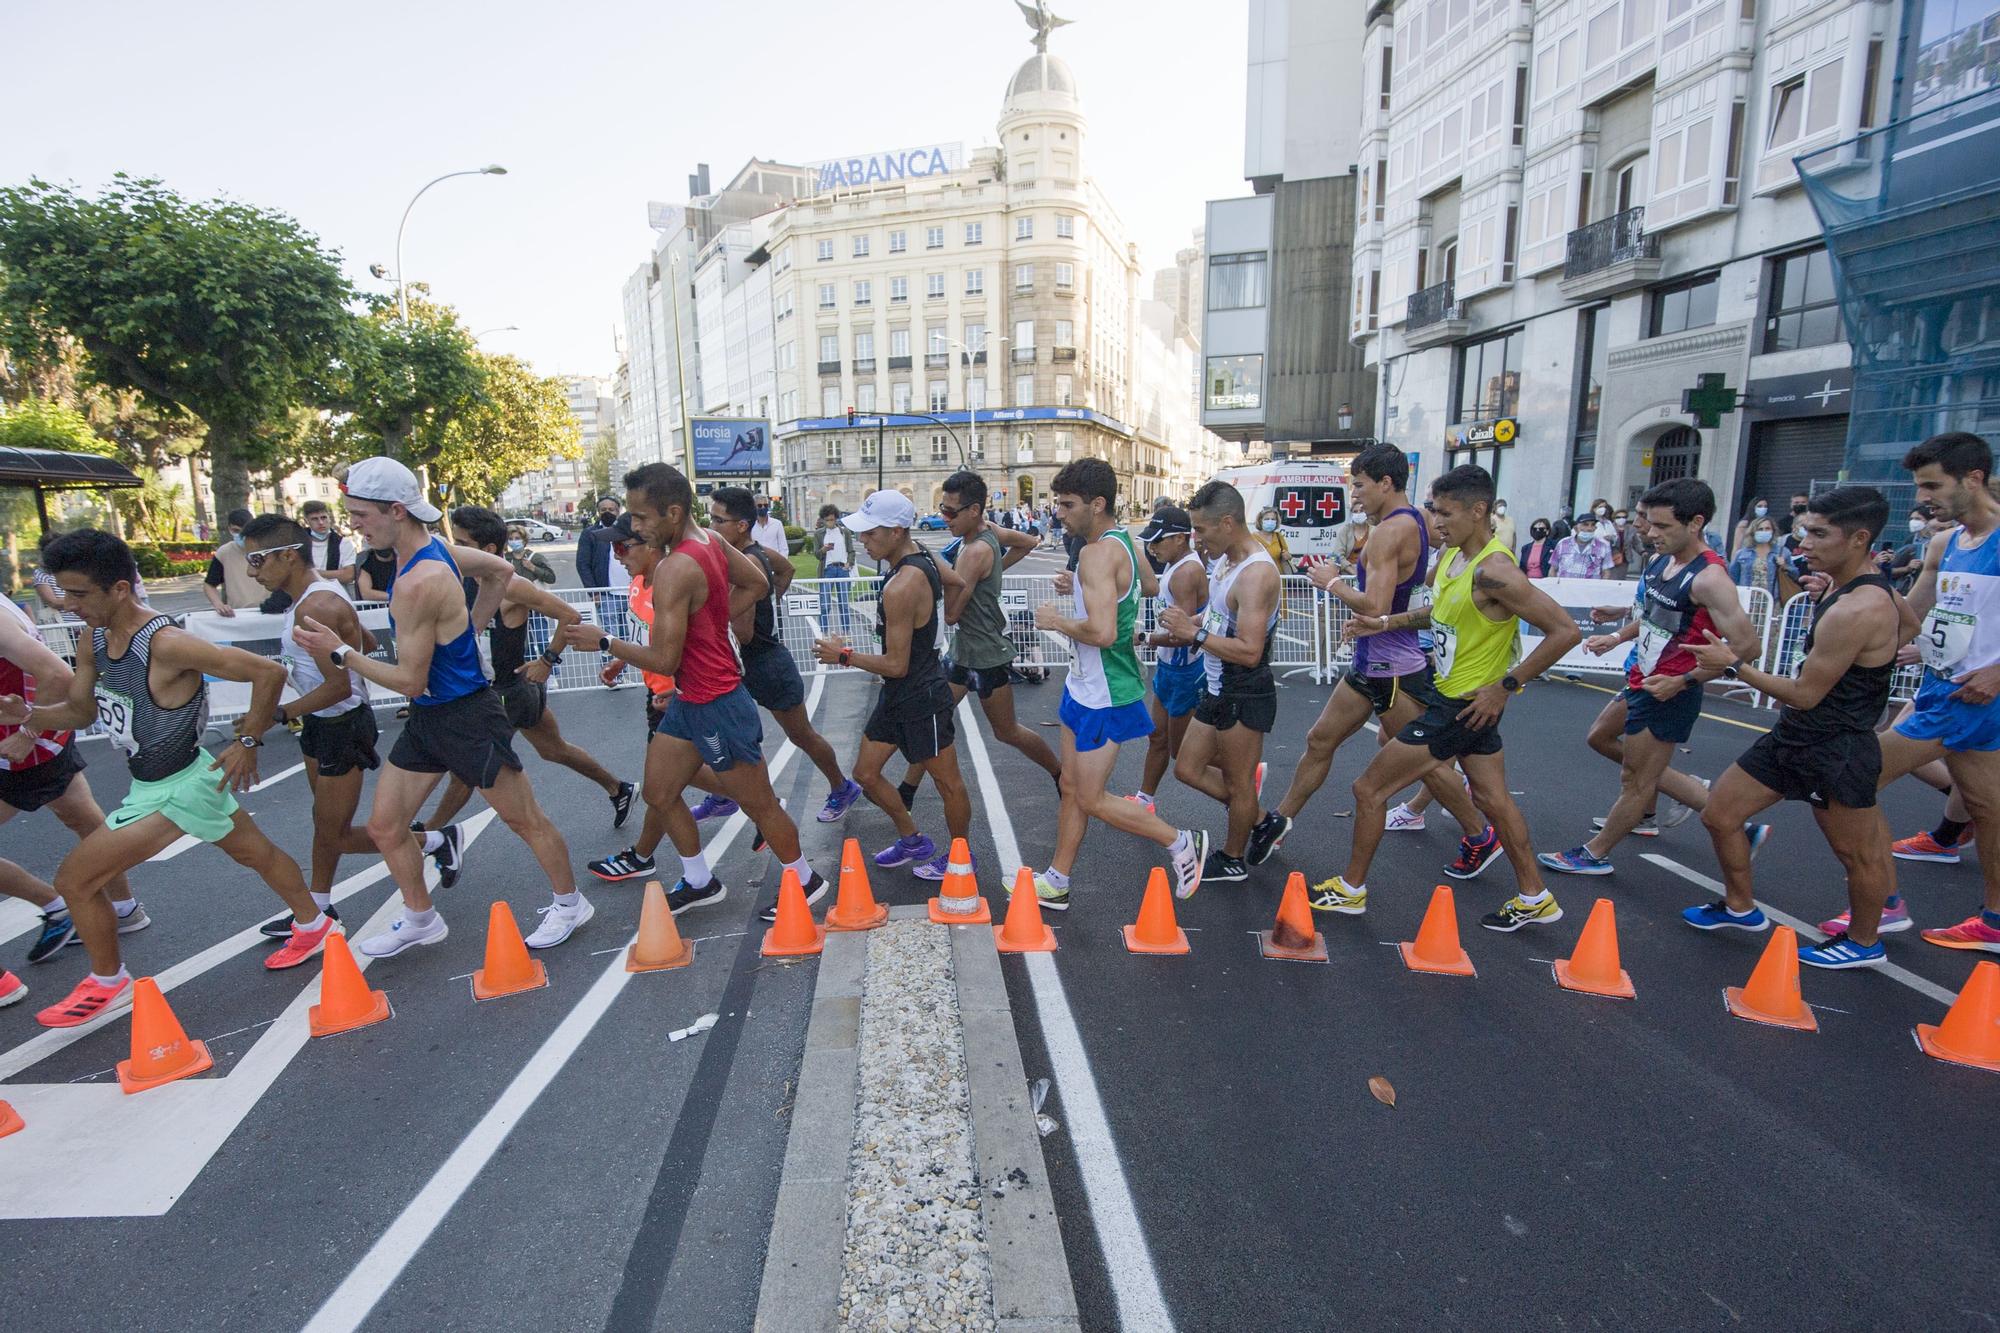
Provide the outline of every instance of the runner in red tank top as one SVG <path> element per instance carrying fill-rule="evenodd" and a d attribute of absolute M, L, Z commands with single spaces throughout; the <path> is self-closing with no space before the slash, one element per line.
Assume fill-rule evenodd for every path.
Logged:
<path fill-rule="evenodd" d="M 643 798 L 662 819 L 682 861 L 683 875 L 667 899 L 674 913 L 722 900 L 727 891 L 702 854 L 698 828 L 682 792 L 697 780 L 739 805 L 786 868 L 794 871 L 810 902 L 824 896 L 829 886 L 803 858 L 796 827 L 773 793 L 762 755 L 762 723 L 744 685 L 730 629 L 732 602 L 745 610 L 765 594 L 769 583 L 759 564 L 692 520 L 693 494 L 686 477 L 670 465 L 654 462 L 626 475 L 627 507 L 636 530 L 664 553 L 652 576 L 653 624 L 647 645 L 612 639 L 590 624 L 570 626 L 565 634 L 572 646 L 594 648 L 648 672 L 675 676 L 676 691 L 666 704 L 648 750 Z M 635 875 L 650 872 L 652 861 L 630 848 L 616 860 Z"/>

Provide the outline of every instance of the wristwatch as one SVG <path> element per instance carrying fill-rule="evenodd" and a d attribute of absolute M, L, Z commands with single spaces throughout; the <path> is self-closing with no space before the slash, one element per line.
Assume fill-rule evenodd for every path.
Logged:
<path fill-rule="evenodd" d="M 1739 669 L 1740 663 L 1734 662 L 1722 669 L 1720 675 L 1724 678 L 1735 680 L 1739 679 Z"/>
<path fill-rule="evenodd" d="M 599 653 L 609 654 L 611 650 L 611 645 L 612 641 L 609 635 L 601 635 L 598 647 Z"/>
<path fill-rule="evenodd" d="M 274 709 L 274 719 L 278 725 L 287 725 L 289 720 L 286 714 L 284 705 L 281 703 Z"/>
<path fill-rule="evenodd" d="M 263 743 L 261 739 L 247 735 L 238 738 L 238 742 L 244 749 L 252 749 L 259 748 Z"/>
<path fill-rule="evenodd" d="M 1193 637 L 1193 645 L 1198 649 L 1203 647 L 1211 636 L 1210 631 L 1203 627 L 1197 629 Z"/>
<path fill-rule="evenodd" d="M 343 645 L 332 650 L 329 654 L 329 660 L 338 668 L 343 668 L 345 664 L 345 659 L 348 649 Z"/>
<path fill-rule="evenodd" d="M 847 666 L 851 665 L 852 650 L 847 647 L 843 647 L 839 650 L 838 657 L 838 663 L 842 666 Z"/>
<path fill-rule="evenodd" d="M 1524 688 L 1523 682 L 1519 681 L 1514 675 L 1508 674 L 1502 678 L 1500 683 L 1504 691 L 1509 694 L 1518 693 Z"/>
<path fill-rule="evenodd" d="M 552 648 L 545 648 L 540 655 L 542 661 L 552 667 L 559 666 L 562 657 Z"/>

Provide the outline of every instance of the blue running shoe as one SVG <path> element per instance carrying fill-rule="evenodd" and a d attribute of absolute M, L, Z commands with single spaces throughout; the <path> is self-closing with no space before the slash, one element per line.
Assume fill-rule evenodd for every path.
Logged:
<path fill-rule="evenodd" d="M 697 823 L 735 814 L 739 809 L 738 804 L 730 799 L 711 793 L 690 811 Z"/>
<path fill-rule="evenodd" d="M 819 823 L 831 823 L 839 821 L 863 795 L 861 787 L 851 779 L 844 782 L 840 788 L 829 795 L 817 817 Z"/>
<path fill-rule="evenodd" d="M 27 953 L 28 963 L 39 963 L 56 954 L 76 936 L 75 924 L 66 909 L 58 913 L 42 913 L 41 926 L 37 940 Z"/>
<path fill-rule="evenodd" d="M 926 836 L 919 833 L 908 838 L 901 839 L 874 855 L 873 862 L 878 868 L 885 869 L 898 867 L 913 862 L 931 861 L 939 855 L 934 843 Z"/>
<path fill-rule="evenodd" d="M 1865 946 L 1852 941 L 1843 933 L 1831 937 L 1820 944 L 1800 947 L 1798 953 L 1800 963 L 1824 969 L 1844 969 L 1882 966 L 1886 961 L 1886 950 L 1880 942 Z"/>
<path fill-rule="evenodd" d="M 1769 922 L 1764 913 L 1754 906 L 1748 914 L 1740 915 L 1730 912 L 1724 899 L 1716 899 L 1710 903 L 1685 909 L 1682 916 L 1685 923 L 1697 929 L 1706 930 L 1733 928 L 1759 933 L 1768 928 Z"/>
<path fill-rule="evenodd" d="M 1744 829 L 1750 845 L 1750 853 L 1753 860 L 1762 846 L 1768 839 L 1772 830 L 1769 824 L 1745 823 Z"/>
<path fill-rule="evenodd" d="M 1614 870 L 1612 862 L 1607 858 L 1596 857 L 1589 853 L 1586 845 L 1580 845 L 1564 853 L 1539 853 L 1536 859 L 1542 866 L 1560 873 L 1595 876 L 1610 875 Z"/>

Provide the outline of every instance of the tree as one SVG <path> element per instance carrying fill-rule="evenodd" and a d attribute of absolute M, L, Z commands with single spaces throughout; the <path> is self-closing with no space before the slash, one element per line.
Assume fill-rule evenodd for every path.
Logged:
<path fill-rule="evenodd" d="M 410 289 L 408 322 L 400 319 L 394 297 L 371 298 L 369 312 L 358 324 L 335 398 L 346 415 L 338 430 L 347 454 L 356 458 L 386 453 L 416 469 L 435 463 L 444 449 L 447 430 L 459 417 L 481 405 L 486 387 L 487 363 L 451 307 L 425 300 L 420 288 Z"/>
<path fill-rule="evenodd" d="M 579 427 L 569 410 L 565 385 L 559 378 L 537 376 L 526 364 L 511 356 L 475 353 L 481 365 L 485 388 L 477 401 L 445 425 L 437 452 L 429 458 L 434 483 L 456 504 L 492 504 L 507 485 L 521 474 L 545 468 L 552 458 L 576 459 L 582 455 Z"/>
<path fill-rule="evenodd" d="M 614 493 L 612 474 L 617 458 L 617 435 L 614 427 L 604 426 L 591 449 L 588 462 L 589 501 L 594 505 L 599 498 Z M 622 488 L 616 493 L 622 509 Z"/>
<path fill-rule="evenodd" d="M 65 336 L 82 346 L 89 377 L 109 389 L 133 391 L 159 410 L 182 410 L 205 423 L 217 504 L 224 510 L 244 505 L 260 432 L 298 403 L 319 401 L 350 339 L 355 320 L 345 303 L 354 295 L 332 254 L 286 215 L 227 200 L 189 202 L 156 181 L 121 175 L 95 200 L 40 180 L 0 190 L 0 340 L 23 361 L 45 363 L 59 358 Z"/>

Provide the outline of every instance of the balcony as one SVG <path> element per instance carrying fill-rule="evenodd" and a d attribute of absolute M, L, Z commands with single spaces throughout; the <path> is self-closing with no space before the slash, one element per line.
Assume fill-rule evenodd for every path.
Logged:
<path fill-rule="evenodd" d="M 856 358 L 853 362 L 853 369 L 856 374 L 872 374 L 876 369 L 876 359 L 872 357 Z"/>
<path fill-rule="evenodd" d="M 841 371 L 841 363 L 838 359 L 829 361 L 825 360 L 817 362 L 818 373 L 822 375 L 838 375 Z"/>
<path fill-rule="evenodd" d="M 1052 349 L 1052 360 L 1059 363 L 1066 362 L 1074 362 L 1077 358 L 1077 349 L 1073 347 L 1058 347 Z"/>
<path fill-rule="evenodd" d="M 932 352 L 925 355 L 924 362 L 927 370 L 944 369 L 948 367 L 950 359 L 949 354 L 945 352 Z"/>
<path fill-rule="evenodd" d="M 912 357 L 904 355 L 902 356 L 892 356 L 888 358 L 888 370 L 893 371 L 906 371 L 912 368 Z"/>
<path fill-rule="evenodd" d="M 1017 364 L 1032 364 L 1036 357 L 1036 349 L 1031 346 L 1011 348 L 1011 360 Z"/>
<path fill-rule="evenodd" d="M 1406 345 L 1413 349 L 1438 345 L 1464 336 L 1470 327 L 1462 306 L 1455 298 L 1455 282 L 1447 280 L 1416 292 L 1408 298 L 1404 333 Z"/>
<path fill-rule="evenodd" d="M 1567 299 L 1597 299 L 1637 289 L 1654 282 L 1662 269 L 1658 236 L 1645 233 L 1644 206 L 1631 208 L 1569 232 L 1560 289 Z"/>

